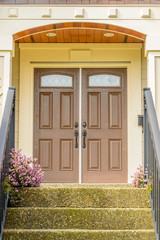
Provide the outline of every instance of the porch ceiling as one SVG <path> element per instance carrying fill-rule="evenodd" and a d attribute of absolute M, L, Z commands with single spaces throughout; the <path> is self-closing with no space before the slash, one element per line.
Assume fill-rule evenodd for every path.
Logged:
<path fill-rule="evenodd" d="M 144 43 L 146 35 L 142 33 L 126 28 L 108 24 L 79 22 L 69 22 L 67 23 L 60 23 L 47 25 L 25 30 L 17 33 L 13 35 L 14 41 L 17 43 Z M 112 33 L 114 36 L 106 37 L 103 35 L 107 33 Z M 48 33 L 55 33 L 55 36 L 47 36 Z"/>

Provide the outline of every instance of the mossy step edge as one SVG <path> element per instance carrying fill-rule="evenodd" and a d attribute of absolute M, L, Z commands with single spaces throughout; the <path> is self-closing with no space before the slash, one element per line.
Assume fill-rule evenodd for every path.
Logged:
<path fill-rule="evenodd" d="M 98 229 L 96 230 L 106 229 L 110 230 L 112 229 L 116 230 L 121 229 L 153 229 L 153 222 L 151 209 L 138 209 L 131 208 L 125 209 L 118 208 L 106 209 L 94 209 L 86 208 L 88 209 L 62 208 L 57 209 L 55 208 L 11 208 L 7 210 L 5 226 L 6 229 L 32 229 L 50 229 L 48 228 L 57 229 L 69 229 Z"/>
<path fill-rule="evenodd" d="M 81 240 L 79 239 L 88 240 L 109 240 L 107 239 L 117 240 L 121 239 L 126 240 L 140 240 L 138 239 L 145 240 L 155 240 L 155 234 L 154 230 L 102 230 L 82 230 L 74 229 L 76 230 L 68 229 L 67 230 L 63 229 L 59 230 L 59 229 L 55 230 L 51 229 L 45 230 L 31 230 L 33 229 L 27 230 L 16 230 L 10 229 L 12 230 L 4 230 L 3 240 L 8 240 L 12 239 L 17 240 L 25 239 L 30 240 L 36 239 L 42 240 L 40 239 L 51 240 L 58 240 L 56 239 L 63 240 Z"/>

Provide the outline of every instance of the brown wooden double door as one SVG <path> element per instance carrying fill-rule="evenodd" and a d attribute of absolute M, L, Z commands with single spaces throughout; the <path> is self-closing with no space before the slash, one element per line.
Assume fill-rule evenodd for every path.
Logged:
<path fill-rule="evenodd" d="M 34 76 L 34 157 L 37 157 L 45 174 L 44 179 L 45 182 L 57 182 L 55 183 L 70 182 L 77 183 L 81 180 L 85 183 L 96 183 L 127 182 L 127 112 L 127 106 L 126 69 L 53 69 L 35 69 Z"/>

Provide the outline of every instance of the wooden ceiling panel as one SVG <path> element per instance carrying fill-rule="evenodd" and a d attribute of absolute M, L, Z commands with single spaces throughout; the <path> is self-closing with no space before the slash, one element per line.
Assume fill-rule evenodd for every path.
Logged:
<path fill-rule="evenodd" d="M 124 43 L 125 35 L 123 34 L 117 34 L 117 42 L 120 43 Z"/>
<path fill-rule="evenodd" d="M 72 28 L 73 27 L 73 23 L 71 22 L 66 22 L 68 23 L 64 23 L 64 28 Z"/>
<path fill-rule="evenodd" d="M 87 43 L 91 43 L 95 42 L 94 37 L 94 32 L 96 32 L 92 29 L 87 29 L 87 34 L 86 32 L 87 38 Z"/>
<path fill-rule="evenodd" d="M 71 37 L 72 39 L 72 43 L 78 43 L 79 41 L 79 32 L 77 28 L 73 29 L 72 28 L 72 33 Z"/>
<path fill-rule="evenodd" d="M 94 35 L 94 39 L 95 43 L 101 43 L 102 41 L 102 31 L 98 30 L 95 30 Z"/>
<path fill-rule="evenodd" d="M 72 41 L 71 34 L 71 30 L 69 29 L 64 29 L 63 32 L 64 39 L 64 43 L 71 43 Z"/>
<path fill-rule="evenodd" d="M 58 43 L 64 43 L 64 39 L 63 32 L 64 31 L 60 30 L 56 32 L 57 42 Z"/>
<path fill-rule="evenodd" d="M 115 32 L 113 37 L 109 37 L 109 43 L 117 43 L 117 38 L 118 34 L 116 33 Z M 110 33 L 112 33 L 111 31 Z"/>
<path fill-rule="evenodd" d="M 128 36 L 127 39 L 127 43 L 134 43 L 135 42 L 135 38 L 130 36 Z"/>
<path fill-rule="evenodd" d="M 55 33 L 56 35 L 55 37 L 48 37 L 49 41 L 49 43 L 57 43 L 57 37 L 56 31 L 54 30 L 52 31 L 51 32 L 51 33 Z M 46 34 L 46 33 L 45 32 L 45 34 Z"/>
<path fill-rule="evenodd" d="M 23 38 L 25 44 L 26 43 L 32 43 L 31 37 L 29 36 L 25 36 L 27 37 Z M 20 40 L 22 40 L 21 38 Z"/>
<path fill-rule="evenodd" d="M 14 34 L 13 37 L 16 43 L 23 43 L 21 42 L 27 43 L 81 43 L 137 43 L 142 43 L 145 41 L 146 35 L 142 33 L 126 28 L 118 26 L 107 24 L 98 23 L 84 22 L 67 22 L 64 23 L 51 24 L 30 29 L 25 30 Z M 111 37 L 105 37 L 104 34 L 108 32 L 115 35 Z M 48 33 L 55 33 L 55 36 L 47 36 Z"/>
<path fill-rule="evenodd" d="M 43 43 L 46 43 L 50 42 L 50 38 L 45 34 L 47 33 L 42 32 L 41 34 L 40 32 L 41 39 Z"/>
<path fill-rule="evenodd" d="M 135 43 L 141 43 L 143 42 L 139 39 L 135 39 Z"/>
<path fill-rule="evenodd" d="M 102 35 L 102 43 L 109 43 L 109 38 L 104 36 L 104 34 L 107 32 L 103 30 L 101 33 Z"/>
<path fill-rule="evenodd" d="M 86 29 L 79 29 L 79 43 L 86 43 L 87 41 L 86 33 Z"/>
<path fill-rule="evenodd" d="M 33 36 L 34 41 L 32 41 L 38 43 L 36 42 L 41 43 L 42 43 L 42 40 L 40 34 L 38 33 L 39 34 L 30 35 Z"/>
<path fill-rule="evenodd" d="M 19 43 L 24 43 L 24 39 L 23 38 L 19 40 Z"/>

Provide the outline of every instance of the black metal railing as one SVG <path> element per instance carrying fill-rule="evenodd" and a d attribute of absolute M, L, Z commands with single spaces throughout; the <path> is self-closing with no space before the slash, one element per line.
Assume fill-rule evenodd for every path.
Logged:
<path fill-rule="evenodd" d="M 5 219 L 6 212 L 8 200 L 8 195 L 4 194 L 3 188 L 3 184 L 5 179 L 8 174 L 9 166 L 10 154 L 10 150 L 15 147 L 14 146 L 15 125 L 15 88 L 11 87 L 10 87 L 7 95 L 6 102 L 3 115 L 2 120 L 0 131 L 0 221 L 1 225 L 0 232 L 0 239 L 2 239 L 3 230 Z"/>
<path fill-rule="evenodd" d="M 148 182 L 152 183 L 153 180 L 153 189 L 150 196 L 151 198 L 151 204 L 154 222 L 156 235 L 156 240 L 160 240 L 160 134 L 158 122 L 156 114 L 153 100 L 151 92 L 149 88 L 145 88 L 144 91 L 144 166 L 146 170 L 147 168 L 147 174 Z"/>

